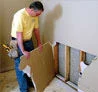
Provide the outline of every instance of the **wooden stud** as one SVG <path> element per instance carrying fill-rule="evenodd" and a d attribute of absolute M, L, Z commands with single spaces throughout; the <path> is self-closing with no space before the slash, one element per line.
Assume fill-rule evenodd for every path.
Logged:
<path fill-rule="evenodd" d="M 84 51 L 80 51 L 80 62 L 81 62 L 85 61 L 85 57 L 86 53 Z"/>
<path fill-rule="evenodd" d="M 86 52 L 82 51 L 80 51 L 80 63 L 85 61 L 86 57 Z M 79 64 L 79 72 L 81 72 L 81 66 Z"/>
<path fill-rule="evenodd" d="M 68 81 L 70 77 L 70 47 L 69 46 L 65 46 L 66 52 L 65 51 L 66 63 L 65 62 L 66 66 L 65 69 L 66 67 L 66 72 L 65 70 L 66 74 L 65 77 L 65 81 Z"/>
<path fill-rule="evenodd" d="M 59 43 L 56 43 L 55 47 L 54 45 L 54 59 L 55 69 L 55 73 L 58 74 L 59 70 Z"/>

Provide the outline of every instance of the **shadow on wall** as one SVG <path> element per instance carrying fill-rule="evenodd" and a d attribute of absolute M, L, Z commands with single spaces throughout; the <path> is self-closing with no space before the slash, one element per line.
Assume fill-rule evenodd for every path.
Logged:
<path fill-rule="evenodd" d="M 43 26 L 44 34 L 43 39 L 44 43 L 48 41 L 53 42 L 54 40 L 54 36 L 55 24 L 56 20 L 57 20 L 61 17 L 62 13 L 62 7 L 59 3 L 58 5 L 56 5 L 52 11 L 47 12 L 45 16 L 46 16 L 45 19 L 45 21 L 43 25 L 45 26 Z"/>

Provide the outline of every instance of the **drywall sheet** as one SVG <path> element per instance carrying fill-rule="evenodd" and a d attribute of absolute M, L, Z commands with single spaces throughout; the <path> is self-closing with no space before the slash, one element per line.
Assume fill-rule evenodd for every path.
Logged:
<path fill-rule="evenodd" d="M 92 63 L 85 69 L 83 73 L 81 78 L 79 79 L 79 83 L 78 86 L 79 84 L 79 89 L 80 89 L 84 92 L 98 92 L 98 56 L 95 60 L 93 59 Z"/>
<path fill-rule="evenodd" d="M 44 34 L 44 38 L 43 36 L 45 42 L 50 41 L 53 43 L 55 42 L 59 42 L 67 45 L 71 47 L 73 47 L 84 51 L 95 55 L 98 55 L 98 21 L 98 0 L 41 0 L 44 5 L 45 9 L 41 17 L 40 25 L 41 27 L 41 32 L 42 30 Z M 51 8 L 50 6 L 51 4 Z"/>
<path fill-rule="evenodd" d="M 70 81 L 75 84 L 77 85 L 78 84 L 79 74 L 79 68 L 80 60 L 79 57 L 80 59 L 79 55 L 81 55 L 79 53 L 80 51 L 74 48 L 71 48 L 70 51 Z"/>
<path fill-rule="evenodd" d="M 44 88 L 46 88 L 50 82 L 54 77 L 55 76 L 54 67 L 53 55 L 52 50 L 52 45 L 51 47 L 50 43 L 47 43 L 43 45 L 43 49 L 41 53 L 38 48 L 34 50 L 30 53 L 30 59 L 27 59 L 23 56 L 21 59 L 20 68 L 22 71 L 27 65 L 30 66 L 31 70 L 31 72 L 30 72 L 32 80 L 35 84 L 35 88 L 36 92 L 43 92 Z"/>

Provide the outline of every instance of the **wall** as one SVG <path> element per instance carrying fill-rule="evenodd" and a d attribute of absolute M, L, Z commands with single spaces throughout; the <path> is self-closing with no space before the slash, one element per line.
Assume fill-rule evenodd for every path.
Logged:
<path fill-rule="evenodd" d="M 1 66 L 2 66 L 1 62 L 2 50 L 2 44 L 1 46 L 2 42 L 2 30 L 3 18 L 3 8 L 4 4 L 2 0 L 0 3 L 0 73 L 1 71 Z"/>
<path fill-rule="evenodd" d="M 3 2 L 2 0 L 0 4 L 4 4 L 3 5 L 3 7 L 0 5 L 0 8 L 2 8 L 2 12 L 1 10 L 0 14 L 2 14 L 2 22 L 1 20 L 2 24 L 2 35 L 0 36 L 2 39 L 2 43 L 6 43 L 4 44 L 9 43 L 10 39 L 11 25 L 13 16 L 16 11 L 29 5 L 32 0 L 3 0 Z M 2 49 L 1 62 L 0 60 L 1 64 L 0 63 L 1 67 L 1 71 L 6 71 L 12 69 L 13 69 L 14 65 L 13 64 L 13 60 L 10 59 L 7 55 L 6 51 L 5 51 L 3 47 Z M 1 31 L 0 33 L 1 35 Z"/>
<path fill-rule="evenodd" d="M 92 63 L 87 67 L 83 73 L 81 78 L 79 80 L 79 89 L 83 91 L 78 91 L 81 92 L 97 92 L 98 90 L 98 85 L 97 87 L 98 83 L 98 80 L 97 82 L 98 78 L 98 69 L 97 71 L 98 67 L 98 57 L 94 59 L 93 59 Z"/>
<path fill-rule="evenodd" d="M 1 25 L 0 27 L 0 71 L 1 69 Z M 1 24 L 1 18 L 0 20 L 0 26 Z M 0 14 L 0 16 L 1 16 L 1 15 Z"/>
<path fill-rule="evenodd" d="M 66 44 L 70 46 L 87 52 L 96 55 L 98 55 L 98 35 L 97 37 L 98 31 L 98 12 L 98 1 L 96 0 L 48 0 L 42 0 L 42 1 L 45 6 L 45 10 L 41 18 L 41 29 L 44 35 L 43 34 L 43 38 L 44 42 L 51 41 L 53 43 L 57 41 L 58 42 Z"/>
<path fill-rule="evenodd" d="M 1 50 L 1 40 L 2 28 L 2 15 L 3 15 L 2 11 L 3 5 L 3 1 L 1 1 L 0 6 L 1 6 L 0 9 L 0 72 L 1 70 L 1 53 L 2 55 Z"/>
<path fill-rule="evenodd" d="M 40 26 L 41 30 L 41 34 L 43 37 L 43 41 L 45 42 L 50 41 L 53 43 L 57 41 L 58 42 L 63 43 L 75 48 L 80 49 L 92 54 L 97 55 L 98 55 L 98 44 L 98 40 L 97 36 L 98 32 L 97 30 L 98 28 L 97 24 L 98 24 L 97 20 L 98 20 L 97 16 L 98 14 L 97 12 L 98 8 L 97 6 L 98 4 L 97 0 L 94 1 L 90 0 L 85 0 L 87 1 L 81 0 L 48 0 L 50 1 L 45 0 L 41 0 L 43 3 L 45 7 L 45 11 L 44 12 L 41 16 Z M 2 43 L 4 43 L 9 42 L 11 25 L 12 17 L 15 12 L 21 8 L 28 5 L 32 0 L 21 0 L 23 1 L 17 0 L 7 0 L 9 1 L 3 0 L 0 4 L 4 5 L 3 11 L 0 14 L 4 13 L 3 14 L 2 27 L 2 35 L 0 36 L 2 39 Z M 8 65 L 8 67 L 13 66 L 12 59 L 11 61 L 2 47 L 2 69 L 5 69 Z M 0 33 L 1 35 L 1 31 Z"/>

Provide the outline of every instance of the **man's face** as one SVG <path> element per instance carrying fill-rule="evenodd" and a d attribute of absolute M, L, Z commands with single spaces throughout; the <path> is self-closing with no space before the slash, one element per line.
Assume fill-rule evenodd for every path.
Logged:
<path fill-rule="evenodd" d="M 37 16 L 41 15 L 42 11 L 43 10 L 36 10 L 35 12 L 36 16 Z"/>
<path fill-rule="evenodd" d="M 30 9 L 29 13 L 31 17 L 32 16 L 35 17 L 33 16 L 37 16 L 41 15 L 42 11 L 43 10 L 36 10 Z"/>

